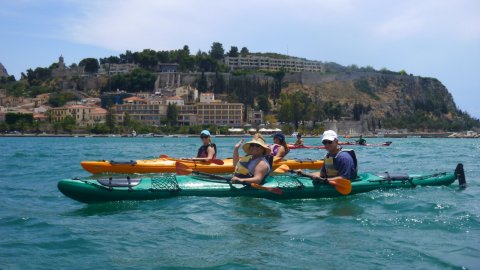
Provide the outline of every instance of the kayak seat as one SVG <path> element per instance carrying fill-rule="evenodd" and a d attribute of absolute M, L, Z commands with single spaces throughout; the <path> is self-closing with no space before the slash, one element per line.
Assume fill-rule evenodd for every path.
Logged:
<path fill-rule="evenodd" d="M 378 176 L 386 180 L 409 180 L 410 178 L 408 174 L 404 173 L 392 173 L 384 172 L 386 173 L 382 173 L 378 174 Z"/>
<path fill-rule="evenodd" d="M 136 165 L 137 163 L 137 162 L 133 160 L 127 161 L 117 161 L 111 160 L 108 162 L 112 165 Z"/>
<path fill-rule="evenodd" d="M 124 179 L 111 179 L 113 178 L 105 179 L 98 179 L 97 182 L 98 182 L 102 185 L 108 187 L 129 187 L 138 186 L 136 185 L 140 184 L 141 180 L 140 178 L 136 178 L 132 179 L 128 177 Z"/>

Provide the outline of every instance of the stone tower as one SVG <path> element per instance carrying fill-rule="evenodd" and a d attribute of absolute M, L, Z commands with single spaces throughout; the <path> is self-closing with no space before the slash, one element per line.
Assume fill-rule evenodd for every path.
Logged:
<path fill-rule="evenodd" d="M 63 55 L 62 55 L 59 57 L 58 68 L 62 70 L 66 68 L 65 67 Z"/>

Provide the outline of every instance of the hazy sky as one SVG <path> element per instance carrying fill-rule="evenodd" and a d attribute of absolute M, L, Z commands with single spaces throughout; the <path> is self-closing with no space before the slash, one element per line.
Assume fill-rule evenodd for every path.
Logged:
<path fill-rule="evenodd" d="M 0 0 L 0 61 L 17 80 L 21 72 L 25 72 L 28 68 L 47 67 L 63 55 L 67 65 L 87 57 L 99 58 L 122 53 L 126 50 L 138 51 L 147 48 L 158 50 L 178 49 L 188 44 L 192 53 L 199 50 L 208 51 L 213 41 L 221 42 L 227 52 L 231 46 L 246 47 L 253 52 L 278 52 L 314 60 L 336 62 L 343 65 L 372 66 L 377 69 L 386 68 L 393 71 L 405 70 L 415 75 L 438 78 L 449 90 L 459 108 L 468 112 L 476 118 L 480 118 L 480 68 L 480 0 L 414 0 L 392 1 L 370 0 L 283 0 L 244 0 L 240 1 L 218 0 L 168 0 L 163 1 L 133 0 L 103 0 L 91 1 L 69 0 L 60 1 L 48 0 Z"/>

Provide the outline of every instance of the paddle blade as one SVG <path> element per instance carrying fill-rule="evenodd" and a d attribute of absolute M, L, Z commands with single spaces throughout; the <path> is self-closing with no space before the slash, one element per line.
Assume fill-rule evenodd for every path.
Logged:
<path fill-rule="evenodd" d="M 192 173 L 192 169 L 191 169 L 186 165 L 182 163 L 177 161 L 175 164 L 176 164 L 176 171 L 178 175 L 188 175 Z"/>
<path fill-rule="evenodd" d="M 288 165 L 282 164 L 284 165 L 282 165 L 278 167 L 273 171 L 276 173 L 285 173 L 290 171 L 290 169 Z"/>
<path fill-rule="evenodd" d="M 248 184 L 253 188 L 254 188 L 271 192 L 278 195 L 282 195 L 283 194 L 283 190 L 279 188 L 270 187 L 266 187 L 255 183 L 250 183 L 252 184 Z"/>
<path fill-rule="evenodd" d="M 351 181 L 347 180 L 348 179 L 340 178 L 342 179 L 328 180 L 328 184 L 329 184 L 335 187 L 338 192 L 344 195 L 347 195 L 351 193 L 352 189 Z"/>
<path fill-rule="evenodd" d="M 207 163 L 212 164 L 212 163 L 215 164 L 220 165 L 224 165 L 224 161 L 219 159 L 210 159 L 212 160 L 208 160 Z"/>

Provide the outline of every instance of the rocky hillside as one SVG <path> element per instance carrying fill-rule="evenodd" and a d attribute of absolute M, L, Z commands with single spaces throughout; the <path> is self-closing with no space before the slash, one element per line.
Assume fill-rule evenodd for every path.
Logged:
<path fill-rule="evenodd" d="M 412 114 L 416 110 L 421 109 L 433 115 L 451 120 L 457 116 L 457 111 L 456 106 L 451 95 L 442 83 L 436 79 L 432 78 L 425 78 L 409 75 L 383 74 L 379 72 L 356 72 L 352 73 L 344 73 L 327 75 L 315 73 L 297 73 L 287 74 L 284 79 L 288 86 L 281 91 L 289 92 L 304 91 L 312 98 L 318 98 L 316 100 L 337 102 L 344 105 L 347 111 L 352 109 L 355 103 L 371 107 L 371 115 L 379 119 Z"/>
<path fill-rule="evenodd" d="M 8 77 L 9 75 L 6 69 L 3 65 L 4 64 L 0 63 L 0 77 Z"/>

